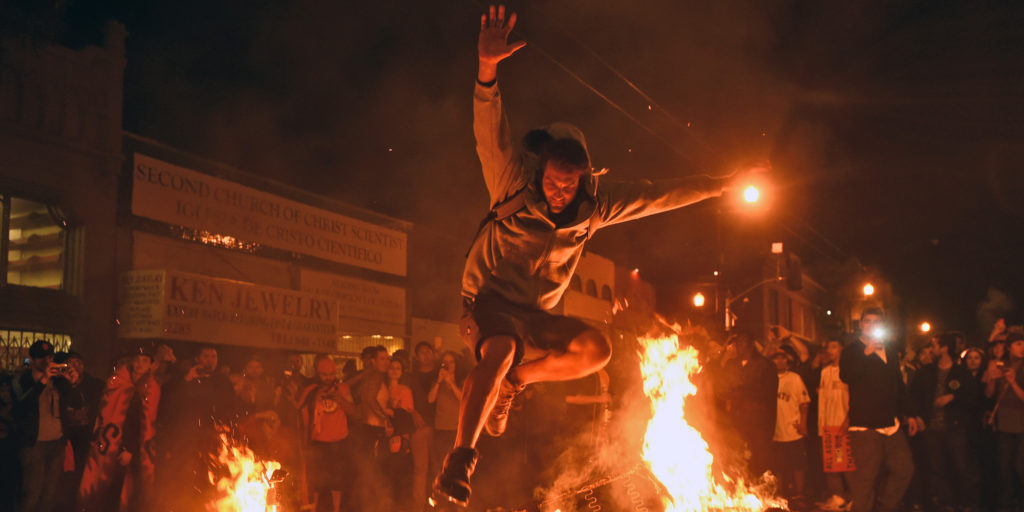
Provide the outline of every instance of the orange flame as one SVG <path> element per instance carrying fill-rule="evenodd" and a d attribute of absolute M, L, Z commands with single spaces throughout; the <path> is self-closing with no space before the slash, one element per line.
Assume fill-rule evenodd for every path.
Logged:
<path fill-rule="evenodd" d="M 722 476 L 729 489 L 716 481 L 713 472 L 713 457 L 700 433 L 685 421 L 685 399 L 698 391 L 691 378 L 700 370 L 697 351 L 693 347 L 679 348 L 678 336 L 672 335 L 667 337 L 642 339 L 641 369 L 644 381 L 644 392 L 651 399 L 652 417 L 648 423 L 644 439 L 643 456 L 651 472 L 662 484 L 667 495 L 662 497 L 666 512 L 684 512 L 718 510 L 761 512 L 767 507 L 786 508 L 786 502 L 739 481 L 732 481 Z"/>
<path fill-rule="evenodd" d="M 268 491 L 272 489 L 271 480 L 274 472 L 282 467 L 277 461 L 258 461 L 250 449 L 232 440 L 225 434 L 220 434 L 221 446 L 213 467 L 209 473 L 210 482 L 216 485 L 218 499 L 206 505 L 207 512 L 278 512 L 278 505 L 268 503 Z"/>

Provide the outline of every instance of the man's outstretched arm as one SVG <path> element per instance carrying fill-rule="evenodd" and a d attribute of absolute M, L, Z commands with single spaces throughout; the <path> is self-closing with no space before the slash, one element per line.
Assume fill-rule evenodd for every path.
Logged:
<path fill-rule="evenodd" d="M 713 197 L 717 197 L 728 191 L 739 187 L 749 179 L 750 175 L 769 171 L 767 165 L 759 165 L 722 177 L 696 176 L 655 181 L 615 182 L 601 182 L 598 188 L 598 195 L 601 199 L 601 219 L 600 226 L 615 224 L 679 208 Z"/>
<path fill-rule="evenodd" d="M 477 151 L 492 206 L 502 201 L 510 194 L 522 186 L 522 173 L 513 144 L 508 121 L 496 83 L 497 64 L 524 46 L 526 42 L 508 43 L 507 39 L 516 21 L 516 14 L 510 13 L 507 19 L 504 6 L 496 7 L 492 5 L 488 13 L 481 16 L 481 28 L 478 41 L 479 67 L 474 95 L 474 133 Z"/>

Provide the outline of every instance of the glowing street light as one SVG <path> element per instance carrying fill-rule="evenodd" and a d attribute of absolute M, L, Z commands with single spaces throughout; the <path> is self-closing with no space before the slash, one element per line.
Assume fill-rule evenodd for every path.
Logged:
<path fill-rule="evenodd" d="M 692 301 L 695 307 L 700 308 L 705 305 L 705 296 L 701 292 L 697 292 L 693 297 Z"/>
<path fill-rule="evenodd" d="M 748 203 L 754 203 L 758 201 L 760 194 L 759 189 L 755 186 L 752 185 L 745 188 L 743 194 L 744 200 Z"/>
<path fill-rule="evenodd" d="M 922 333 L 926 333 L 930 332 L 932 327 L 930 323 L 926 321 L 923 321 L 919 326 L 919 328 Z"/>
<path fill-rule="evenodd" d="M 864 296 L 871 296 L 875 293 L 875 289 L 873 285 L 870 283 L 866 283 L 863 287 L 862 291 Z"/>

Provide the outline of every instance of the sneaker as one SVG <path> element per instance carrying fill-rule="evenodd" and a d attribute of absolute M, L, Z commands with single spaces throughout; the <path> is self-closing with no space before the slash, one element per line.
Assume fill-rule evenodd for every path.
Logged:
<path fill-rule="evenodd" d="M 497 399 L 485 423 L 486 432 L 493 437 L 499 437 L 505 432 L 511 408 L 515 398 L 527 386 L 511 381 L 512 376 L 511 373 L 508 377 L 502 380 Z"/>
<path fill-rule="evenodd" d="M 434 481 L 432 499 L 437 502 L 447 502 L 463 507 L 467 506 L 471 494 L 470 479 L 477 463 L 478 453 L 475 449 L 461 447 L 453 449 L 447 456 L 441 472 Z"/>
<path fill-rule="evenodd" d="M 828 500 L 814 504 L 822 511 L 827 512 L 843 512 L 849 510 L 852 502 L 837 495 L 832 495 Z"/>

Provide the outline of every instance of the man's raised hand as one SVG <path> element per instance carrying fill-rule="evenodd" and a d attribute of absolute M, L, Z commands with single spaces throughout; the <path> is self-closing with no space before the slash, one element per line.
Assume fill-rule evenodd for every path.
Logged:
<path fill-rule="evenodd" d="M 478 41 L 479 67 L 478 80 L 483 83 L 492 82 L 496 77 L 497 64 L 526 45 L 526 41 L 519 41 L 510 44 L 507 40 L 509 34 L 515 26 L 517 17 L 515 13 L 509 13 L 506 19 L 506 10 L 504 5 L 495 6 L 491 5 L 487 14 L 481 15 L 481 28 Z"/>

